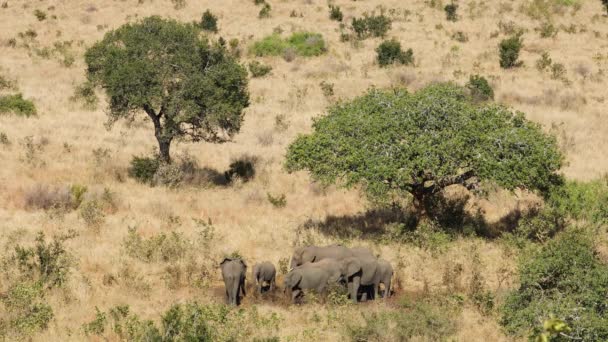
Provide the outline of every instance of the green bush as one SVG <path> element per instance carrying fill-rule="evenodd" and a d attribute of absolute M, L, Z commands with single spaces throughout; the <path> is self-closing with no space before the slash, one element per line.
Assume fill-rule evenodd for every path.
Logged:
<path fill-rule="evenodd" d="M 105 214 L 101 205 L 97 200 L 90 200 L 83 203 L 79 208 L 79 217 L 83 219 L 87 227 L 98 230 L 105 220 Z"/>
<path fill-rule="evenodd" d="M 601 262 L 595 250 L 592 238 L 582 230 L 567 230 L 532 254 L 522 259 L 519 266 L 520 287 L 510 293 L 501 309 L 502 313 L 501 323 L 510 334 L 538 336 L 542 331 L 539 323 L 554 317 L 564 320 L 572 330 L 568 333 L 568 337 L 557 337 L 551 341 L 568 341 L 572 340 L 593 341 L 603 341 L 608 340 L 608 271 L 608 266 Z"/>
<path fill-rule="evenodd" d="M 211 32 L 218 32 L 217 22 L 218 20 L 217 16 L 216 16 L 209 11 L 211 10 L 206 10 L 203 14 L 199 25 L 201 29 Z"/>
<path fill-rule="evenodd" d="M 13 113 L 17 115 L 26 117 L 35 116 L 37 113 L 35 106 L 32 101 L 23 98 L 21 93 L 13 95 L 8 95 L 0 96 L 0 114 L 9 113 Z"/>
<path fill-rule="evenodd" d="M 411 48 L 406 51 L 402 50 L 400 42 L 394 39 L 384 41 L 377 47 L 376 51 L 378 64 L 382 67 L 397 63 L 401 64 L 408 65 L 413 63 L 413 52 Z"/>
<path fill-rule="evenodd" d="M 514 232 L 517 237 L 538 242 L 544 242 L 548 240 L 564 229 L 566 225 L 565 217 L 557 210 L 549 206 L 547 206 L 537 211 L 529 214 L 528 214 L 518 222 L 517 226 Z"/>
<path fill-rule="evenodd" d="M 49 288 L 63 286 L 68 280 L 71 268 L 74 263 L 73 256 L 64 248 L 64 242 L 68 237 L 55 237 L 52 242 L 47 243 L 43 232 L 39 232 L 35 240 L 35 246 L 31 247 L 25 247 L 18 245 L 15 247 L 13 256 L 10 259 L 12 263 L 16 265 L 22 277 L 30 281 L 37 281 Z"/>
<path fill-rule="evenodd" d="M 244 155 L 239 158 L 234 160 L 230 163 L 229 168 L 224 174 L 225 177 L 228 182 L 238 179 L 242 180 L 244 182 L 251 180 L 256 175 L 255 166 L 258 162 L 258 158 L 256 156 Z"/>
<path fill-rule="evenodd" d="M 134 156 L 129 167 L 128 172 L 129 176 L 133 178 L 139 182 L 146 184 L 152 184 L 155 175 L 160 166 L 160 162 L 158 158 L 140 157 Z"/>
<path fill-rule="evenodd" d="M 552 207 L 562 215 L 577 220 L 581 220 L 596 224 L 606 224 L 608 221 L 608 178 L 601 179 L 587 182 L 573 181 L 568 181 L 561 186 L 556 187 L 551 190 L 547 199 L 547 204 Z"/>
<path fill-rule="evenodd" d="M 281 208 L 285 207 L 287 203 L 285 194 L 281 194 L 274 197 L 271 193 L 267 193 L 267 198 L 270 203 L 276 208 Z"/>
<path fill-rule="evenodd" d="M 279 34 L 274 34 L 266 37 L 259 41 L 255 42 L 251 49 L 252 53 L 259 57 L 260 56 L 275 56 L 282 55 L 287 51 L 292 51 L 297 55 L 306 57 L 322 55 L 327 51 L 326 44 L 321 34 L 305 32 L 296 32 L 286 39 L 282 39 Z"/>
<path fill-rule="evenodd" d="M 7 321 L 7 326 L 8 330 L 19 335 L 29 335 L 46 329 L 54 316 L 52 308 L 44 301 L 44 293 L 43 284 L 39 282 L 28 282 L 24 283 L 19 283 L 11 286 L 6 293 L 0 296 L 4 304 L 6 310 L 0 320 L 0 325 L 5 318 Z"/>
<path fill-rule="evenodd" d="M 252 76 L 252 77 L 256 78 L 258 77 L 262 77 L 268 74 L 272 71 L 272 67 L 268 65 L 263 64 L 257 61 L 251 61 L 248 66 L 250 72 Z"/>
<path fill-rule="evenodd" d="M 343 18 L 343 14 L 340 7 L 339 6 L 335 6 L 330 4 L 329 6 L 330 12 L 329 18 L 332 20 L 339 21 L 337 22 L 342 22 Z"/>
<path fill-rule="evenodd" d="M 488 82 L 483 76 L 475 75 L 471 75 L 469 80 L 466 86 L 469 90 L 472 97 L 475 101 L 485 101 L 494 99 L 494 92 L 492 88 Z"/>
<path fill-rule="evenodd" d="M 453 22 L 457 21 L 457 13 L 458 5 L 452 2 L 444 7 L 444 10 L 446 14 L 446 19 L 449 21 L 453 21 Z"/>
<path fill-rule="evenodd" d="M 499 46 L 500 66 L 505 69 L 519 66 L 523 63 L 518 60 L 520 51 L 524 42 L 518 34 L 507 39 L 502 40 Z"/>
<path fill-rule="evenodd" d="M 370 37 L 384 37 L 391 27 L 391 19 L 383 14 L 378 15 L 372 14 L 370 15 L 366 13 L 362 18 L 353 18 L 351 27 L 358 39 L 364 39 Z"/>

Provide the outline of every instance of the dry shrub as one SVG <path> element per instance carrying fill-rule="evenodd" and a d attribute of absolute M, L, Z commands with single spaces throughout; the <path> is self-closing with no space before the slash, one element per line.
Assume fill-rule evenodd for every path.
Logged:
<path fill-rule="evenodd" d="M 45 210 L 54 209 L 72 209 L 73 206 L 72 196 L 69 187 L 49 187 L 48 185 L 38 184 L 25 192 L 24 197 L 24 204 L 26 209 L 32 210 L 41 209 Z"/>

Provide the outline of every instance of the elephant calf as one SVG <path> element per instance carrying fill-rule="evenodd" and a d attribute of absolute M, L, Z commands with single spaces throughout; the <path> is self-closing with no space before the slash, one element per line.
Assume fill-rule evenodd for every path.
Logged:
<path fill-rule="evenodd" d="M 262 293 L 262 287 L 266 282 L 269 286 L 269 290 L 273 291 L 275 287 L 276 275 L 276 271 L 275 267 L 271 262 L 266 261 L 264 262 L 255 264 L 252 271 L 253 279 L 257 288 L 259 293 Z"/>
<path fill-rule="evenodd" d="M 239 295 L 242 290 L 243 297 L 246 295 L 245 288 L 245 282 L 247 265 L 241 258 L 225 258 L 220 264 L 221 269 L 226 292 L 226 296 L 228 304 L 235 305 L 240 305 L 240 300 Z"/>
<path fill-rule="evenodd" d="M 326 289 L 330 281 L 330 273 L 322 268 L 314 267 L 295 268 L 287 274 L 284 281 L 285 291 L 290 290 L 292 301 L 295 303 L 298 297 L 299 297 L 303 294 L 303 290 L 315 289 L 319 293 L 323 293 Z"/>

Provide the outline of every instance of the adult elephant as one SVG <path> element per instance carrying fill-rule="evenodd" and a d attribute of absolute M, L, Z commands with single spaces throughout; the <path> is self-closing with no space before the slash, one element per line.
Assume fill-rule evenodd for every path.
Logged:
<path fill-rule="evenodd" d="M 303 290 L 315 290 L 320 294 L 324 293 L 327 287 L 331 282 L 331 276 L 329 272 L 320 267 L 297 267 L 289 272 L 285 277 L 284 282 L 284 292 L 290 291 L 292 301 L 295 303 L 298 298 L 303 295 Z"/>
<path fill-rule="evenodd" d="M 295 250 L 292 256 L 290 268 L 294 268 L 308 262 L 310 263 L 317 262 L 324 259 L 328 259 L 341 260 L 350 257 L 358 256 L 361 257 L 373 257 L 373 253 L 369 249 L 362 247 L 349 248 L 341 245 L 333 244 L 335 245 L 323 246 L 312 246 L 300 247 Z"/>
<path fill-rule="evenodd" d="M 228 304 L 235 305 L 240 305 L 240 300 L 239 295 L 241 291 L 244 297 L 246 295 L 245 288 L 245 282 L 247 265 L 241 258 L 224 258 L 220 265 L 226 293 L 226 297 Z"/>
<path fill-rule="evenodd" d="M 377 258 L 369 257 L 355 257 L 347 257 L 341 261 L 342 267 L 341 272 L 346 279 L 349 293 L 352 301 L 356 303 L 358 300 L 358 294 L 361 287 L 372 287 L 373 294 L 378 293 L 378 287 L 382 274 L 380 265 Z M 364 293 L 364 298 L 367 298 L 367 293 Z"/>
<path fill-rule="evenodd" d="M 343 278 L 342 273 L 341 263 L 334 259 L 329 258 L 327 259 L 323 259 L 317 262 L 308 262 L 302 265 L 296 267 L 292 270 L 296 270 L 306 268 L 318 268 L 323 270 L 329 273 L 328 283 L 336 283 L 340 282 Z"/>

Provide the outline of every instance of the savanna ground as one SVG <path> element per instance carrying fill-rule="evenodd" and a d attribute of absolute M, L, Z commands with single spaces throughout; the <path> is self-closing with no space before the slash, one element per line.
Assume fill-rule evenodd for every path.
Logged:
<path fill-rule="evenodd" d="M 499 302 L 505 292 L 516 285 L 517 252 L 497 239 L 460 236 L 449 242 L 430 239 L 421 244 L 404 244 L 382 239 L 362 227 L 364 220 L 353 219 L 369 210 L 360 192 L 318 187 L 305 173 L 287 174 L 283 168 L 286 146 L 300 133 L 309 132 L 312 118 L 323 113 L 328 104 L 362 94 L 369 87 L 403 86 L 413 90 L 431 82 L 452 80 L 463 85 L 471 74 L 484 74 L 494 88 L 496 101 L 520 110 L 558 137 L 568 163 L 563 172 L 568 179 L 588 181 L 608 173 L 608 123 L 605 110 L 608 58 L 608 21 L 599 1 L 579 1 L 574 5 L 546 9 L 536 16 L 525 8 L 531 1 L 458 1 L 459 21 L 447 22 L 441 1 L 332 1 L 343 10 L 347 27 L 353 17 L 384 7 L 394 20 L 388 35 L 414 51 L 415 65 L 380 68 L 376 63 L 374 50 L 381 40 L 374 38 L 355 43 L 341 41 L 339 24 L 329 19 L 326 0 L 271 1 L 271 17 L 258 19 L 259 7 L 249 0 L 200 1 L 187 0 L 182 8 L 169 0 L 82 1 L 78 0 L 4 0 L 0 13 L 0 73 L 37 106 L 37 117 L 0 116 L 0 130 L 8 141 L 0 146 L 0 243 L 7 258 L 17 244 L 32 245 L 38 232 L 43 231 L 48 239 L 61 234 L 72 236 L 64 243 L 74 262 L 64 287 L 51 289 L 45 298 L 55 314 L 47 329 L 32 336 L 34 340 L 59 341 L 88 339 L 81 326 L 95 318 L 95 312 L 126 304 L 142 318 L 156 320 L 175 302 L 223 303 L 224 299 L 218 264 L 223 255 L 237 251 L 252 266 L 255 261 L 269 260 L 278 266 L 289 258 L 294 247 L 305 243 L 366 245 L 396 267 L 395 299 L 353 306 L 332 302 L 289 306 L 280 298 L 271 301 L 247 296 L 242 307 L 272 317 L 276 321 L 263 323 L 256 337 L 276 336 L 284 340 L 340 340 L 348 337 L 345 326 L 361 323 L 361 313 L 385 311 L 403 298 L 418 299 L 433 293 L 469 293 L 478 283 Z M 189 22 L 199 20 L 206 8 L 219 17 L 219 33 L 210 36 L 239 39 L 243 64 L 255 59 L 273 67 L 270 76 L 250 79 L 251 106 L 246 110 L 244 126 L 233 142 L 217 145 L 205 143 L 175 143 L 173 156 L 189 155 L 210 174 L 222 174 L 232 161 L 247 156 L 257 157 L 255 177 L 249 181 L 215 185 L 211 176 L 176 189 L 141 184 L 126 176 L 132 155 L 150 155 L 156 148 L 150 123 L 142 116 L 132 123 L 119 122 L 110 130 L 105 129 L 104 98 L 94 111 L 70 99 L 85 78 L 83 52 L 107 31 L 154 14 Z M 328 54 L 288 62 L 280 57 L 256 58 L 247 53 L 249 44 L 278 30 L 289 33 L 301 30 L 322 33 L 328 44 Z M 466 300 L 454 316 L 456 328 L 448 333 L 452 341 L 510 341 L 498 325 L 496 311 L 485 311 Z M 56 188 L 55 197 L 74 184 L 87 186 L 84 203 L 98 197 L 105 201 L 98 220 L 88 220 L 82 209 L 36 209 L 32 197 Z M 531 196 L 496 191 L 468 206 L 481 207 L 490 224 L 535 201 Z M 179 231 L 188 242 L 175 242 L 179 251 L 149 252 L 150 257 L 140 257 L 129 242 L 129 227 L 145 238 Z M 499 41 L 518 28 L 523 29 L 522 67 L 506 70 L 499 68 L 497 48 Z M 566 72 L 557 76 L 537 70 L 535 64 L 545 50 Z M 550 20 L 560 33 L 543 39 L 537 29 Z M 323 81 L 334 85 L 334 94 L 328 97 L 319 86 Z M 285 195 L 286 205 L 273 205 L 268 197 Z M 0 292 L 8 290 L 10 275 L 0 278 Z M 460 30 L 469 38 L 463 43 L 451 38 Z M 43 10 L 48 17 L 40 22 L 33 11 Z M 72 45 L 59 49 L 53 43 L 67 41 Z M 305 224 L 329 220 L 333 225 Z M 32 29 L 37 36 L 22 34 Z"/>

